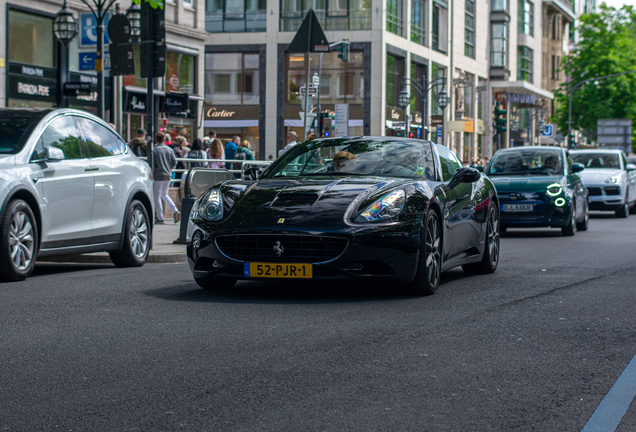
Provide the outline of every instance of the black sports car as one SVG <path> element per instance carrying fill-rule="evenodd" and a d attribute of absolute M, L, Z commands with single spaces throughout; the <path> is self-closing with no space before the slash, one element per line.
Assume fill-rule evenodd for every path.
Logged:
<path fill-rule="evenodd" d="M 499 205 L 495 188 L 487 177 L 474 168 L 464 167 L 448 148 L 423 140 L 388 137 L 346 137 L 309 141 L 295 146 L 261 173 L 252 172 L 253 181 L 233 180 L 215 185 L 200 197 L 192 208 L 187 231 L 187 254 L 190 267 L 196 282 L 204 289 L 225 289 L 233 286 L 238 279 L 291 278 L 382 280 L 400 282 L 416 294 L 433 294 L 438 287 L 442 271 L 461 265 L 466 272 L 492 273 L 496 270 L 499 258 Z"/>

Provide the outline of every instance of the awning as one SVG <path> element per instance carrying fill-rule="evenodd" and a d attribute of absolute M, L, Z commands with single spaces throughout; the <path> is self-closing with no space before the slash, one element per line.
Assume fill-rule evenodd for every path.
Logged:
<path fill-rule="evenodd" d="M 204 120 L 204 127 L 212 127 L 219 128 L 228 127 L 226 128 L 234 127 L 238 128 L 239 127 L 256 127 L 260 124 L 258 120 Z"/>
<path fill-rule="evenodd" d="M 526 81 L 491 81 L 491 87 L 494 92 L 521 93 L 519 94 L 531 94 L 552 100 L 554 100 L 554 94 L 546 90 L 540 88 Z"/>

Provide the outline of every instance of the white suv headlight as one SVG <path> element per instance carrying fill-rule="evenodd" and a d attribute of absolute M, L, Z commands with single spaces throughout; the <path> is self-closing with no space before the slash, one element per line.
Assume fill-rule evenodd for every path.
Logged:
<path fill-rule="evenodd" d="M 406 194 L 404 190 L 396 190 L 379 199 L 361 213 L 356 220 L 358 222 L 373 222 L 395 217 L 403 210 L 406 199 Z"/>
<path fill-rule="evenodd" d="M 616 175 L 609 177 L 604 180 L 604 183 L 620 183 L 620 175 Z"/>

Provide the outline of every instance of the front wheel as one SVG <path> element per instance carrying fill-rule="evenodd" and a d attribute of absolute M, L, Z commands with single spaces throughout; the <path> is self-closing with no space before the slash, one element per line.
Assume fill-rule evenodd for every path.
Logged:
<path fill-rule="evenodd" d="M 583 216 L 582 220 L 577 222 L 576 227 L 577 230 L 582 231 L 586 231 L 588 230 L 589 220 L 589 210 L 588 205 L 586 200 L 584 206 Z"/>
<path fill-rule="evenodd" d="M 501 231 L 499 225 L 499 219 L 497 210 L 493 207 L 490 208 L 486 227 L 486 231 L 485 246 L 481 262 L 471 264 L 463 265 L 462 268 L 465 272 L 470 273 L 490 274 L 495 272 L 498 266 L 500 246 L 500 238 L 499 234 Z"/>
<path fill-rule="evenodd" d="M 573 236 L 575 235 L 576 225 L 576 211 L 575 202 L 572 202 L 571 213 L 570 221 L 569 222 L 567 226 L 561 228 L 562 234 L 564 236 Z"/>
<path fill-rule="evenodd" d="M 442 242 L 440 221 L 435 211 L 429 210 L 426 216 L 425 223 L 423 230 L 422 246 L 420 250 L 416 276 L 409 286 L 409 290 L 412 294 L 419 295 L 430 295 L 434 294 L 439 285 L 441 277 L 442 253 L 443 246 Z"/>
<path fill-rule="evenodd" d="M 37 242 L 38 236 L 37 227 L 33 213 L 28 204 L 22 200 L 13 200 L 7 206 L 0 220 L 0 280 L 7 281 L 13 281 L 24 280 L 32 273 L 35 263 L 37 252 Z"/>
<path fill-rule="evenodd" d="M 109 254 L 112 262 L 118 267 L 141 267 L 146 261 L 149 253 L 151 236 L 149 218 L 145 208 L 141 202 L 137 200 L 133 200 L 128 207 L 125 218 L 124 231 L 124 239 L 122 247 L 119 251 L 114 251 Z"/>
<path fill-rule="evenodd" d="M 627 218 L 629 213 L 629 208 L 627 198 L 628 195 L 626 195 L 624 204 L 620 209 L 615 212 L 615 217 L 618 218 Z"/>

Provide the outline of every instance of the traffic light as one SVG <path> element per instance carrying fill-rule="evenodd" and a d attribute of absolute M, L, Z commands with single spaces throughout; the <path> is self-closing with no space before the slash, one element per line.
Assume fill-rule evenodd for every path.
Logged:
<path fill-rule="evenodd" d="M 337 50 L 341 52 L 338 54 L 338 58 L 342 59 L 344 62 L 348 62 L 349 54 L 349 48 L 350 44 L 348 40 L 349 39 L 343 39 L 341 44 L 339 45 L 338 46 Z"/>
<path fill-rule="evenodd" d="M 164 77 L 165 73 L 165 65 L 166 51 L 165 36 L 166 32 L 165 27 L 165 10 L 161 8 L 153 9 L 147 1 L 141 1 L 141 31 L 140 58 L 141 68 L 140 73 L 142 78 L 147 78 L 149 74 L 148 67 L 148 49 L 152 50 L 152 70 L 151 77 Z"/>
<path fill-rule="evenodd" d="M 332 134 L 332 119 L 327 116 L 329 115 L 325 115 L 322 119 L 322 135 L 325 137 L 330 137 Z M 322 114 L 326 114 L 328 113 L 324 113 Z"/>
<path fill-rule="evenodd" d="M 507 110 L 503 109 L 499 101 L 495 102 L 494 115 L 494 123 L 493 125 L 496 133 L 501 133 L 506 132 L 507 128 L 506 129 L 507 117 Z"/>

